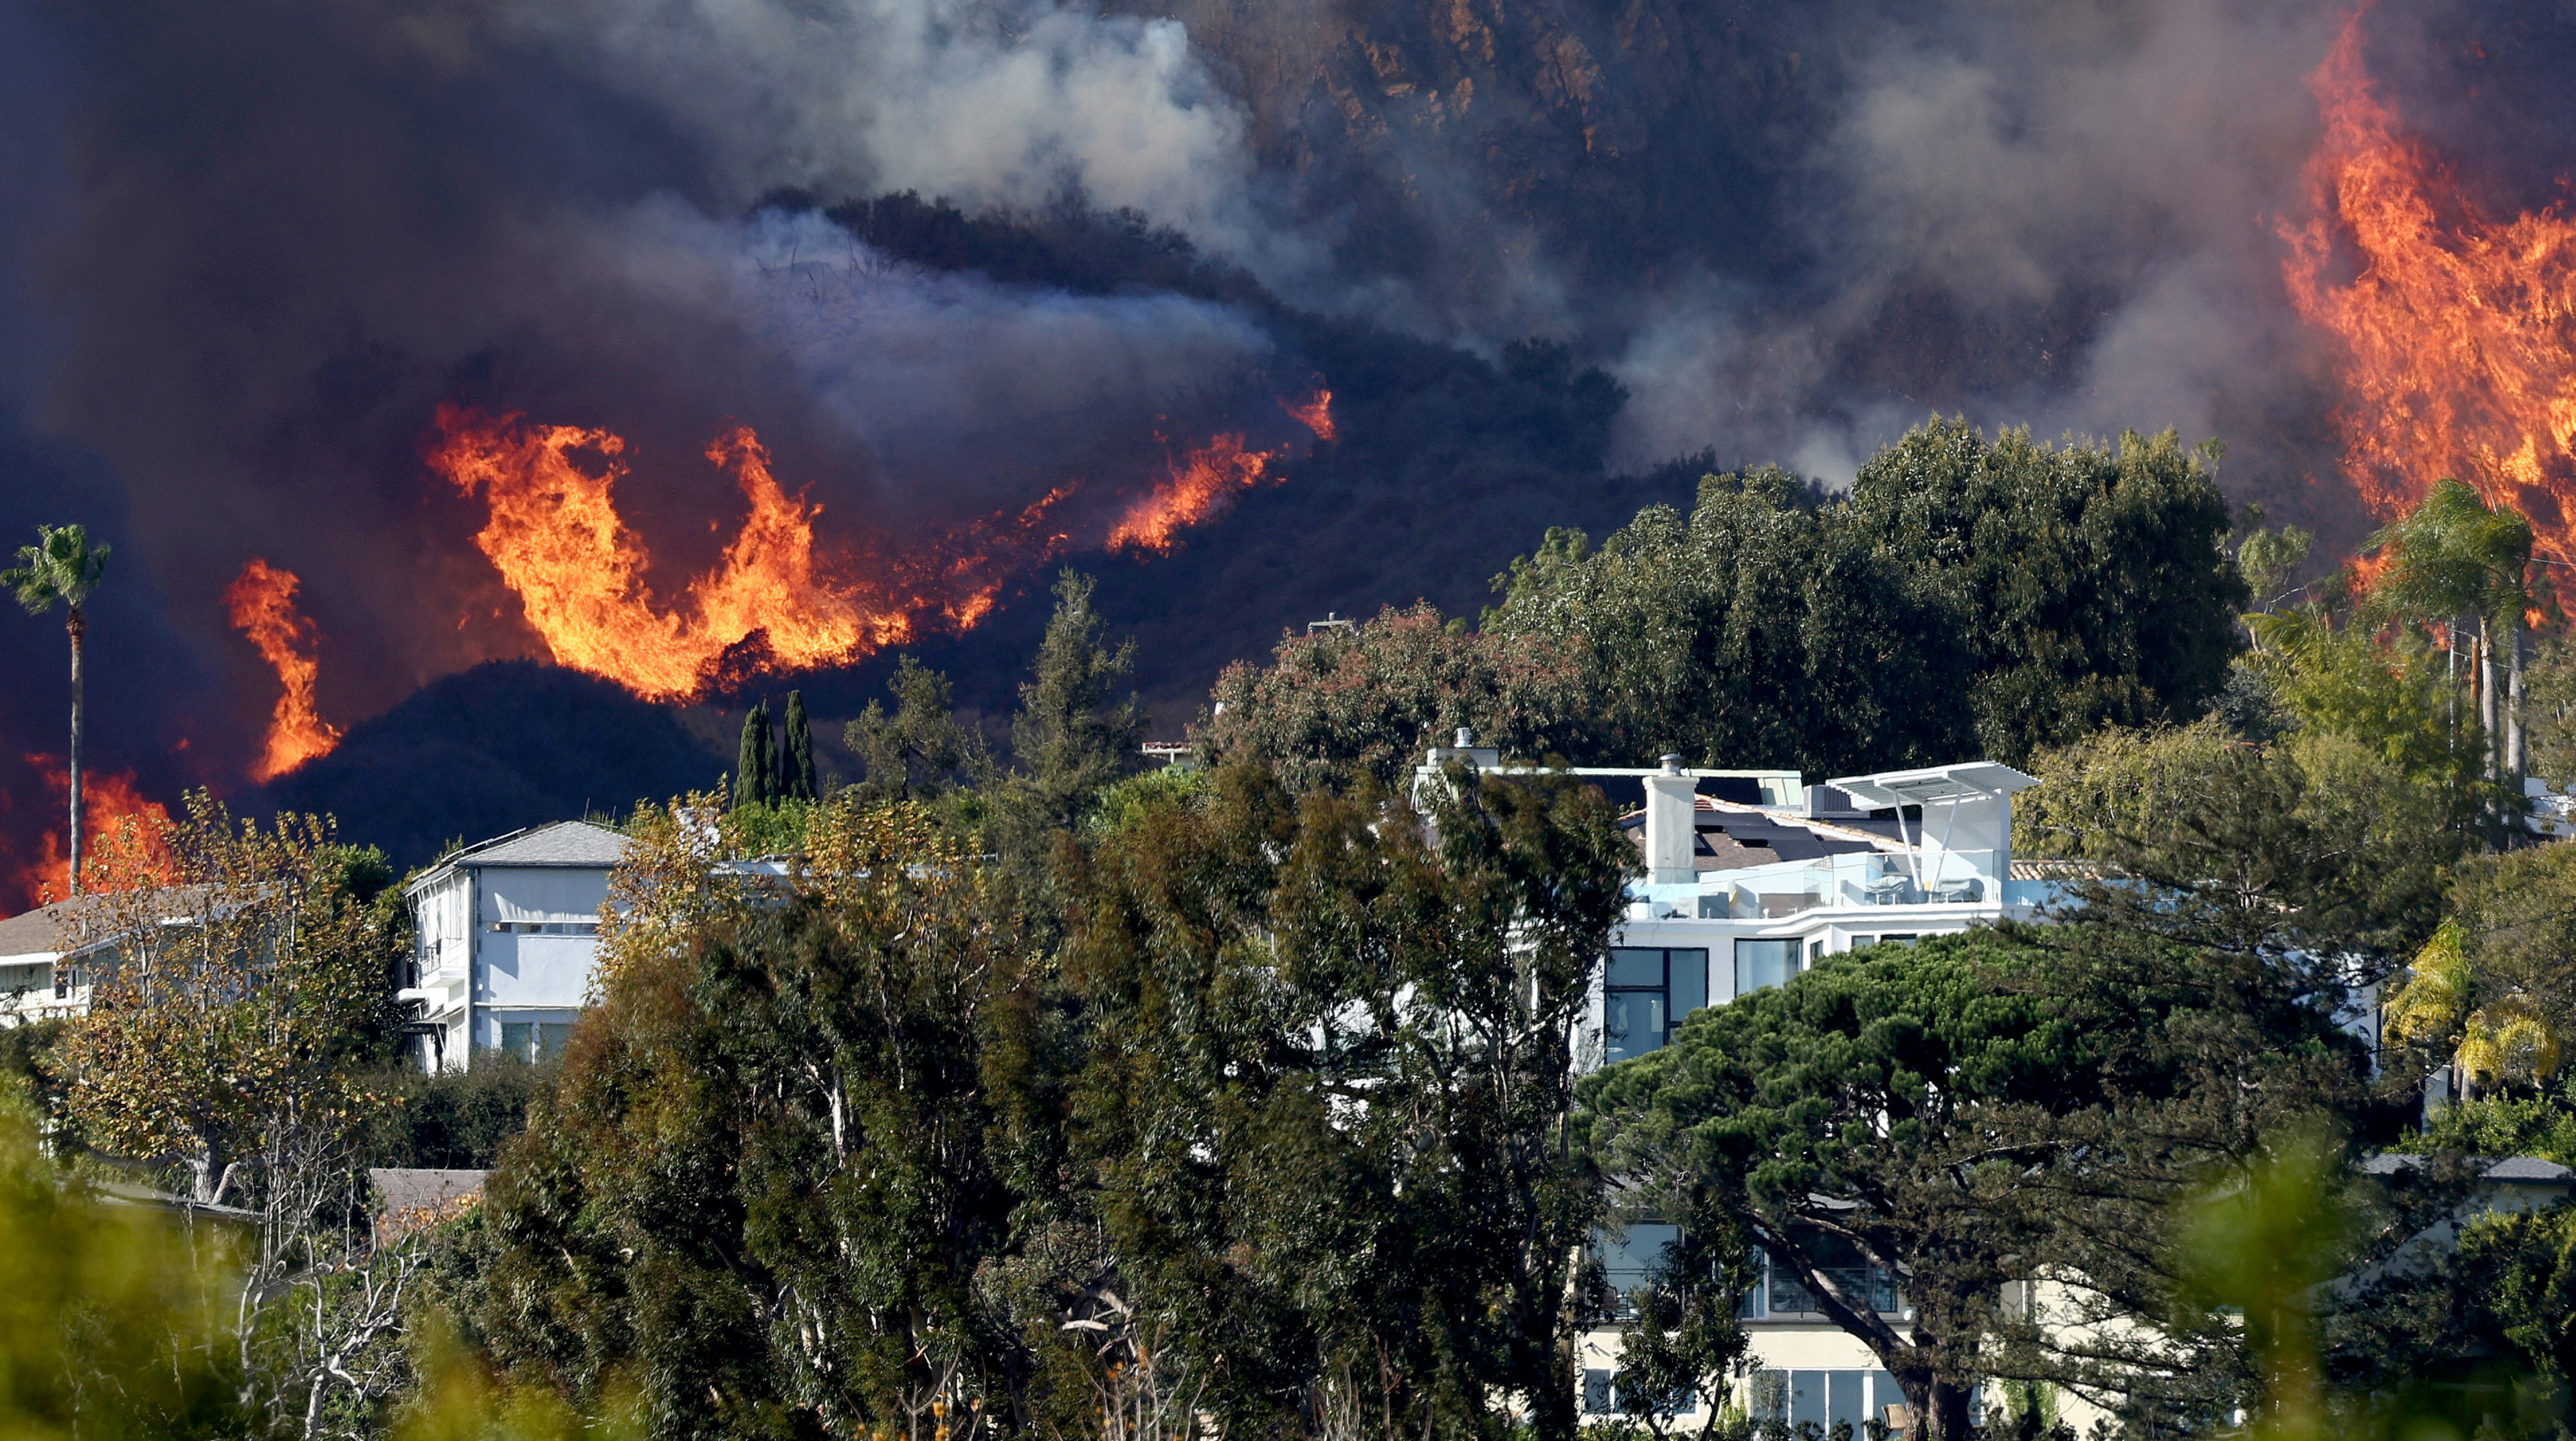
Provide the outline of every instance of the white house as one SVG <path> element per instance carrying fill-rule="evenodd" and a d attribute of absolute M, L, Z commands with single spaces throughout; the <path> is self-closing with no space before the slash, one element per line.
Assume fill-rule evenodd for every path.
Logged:
<path fill-rule="evenodd" d="M 412 972 L 397 998 L 420 1006 L 413 1029 L 422 1036 L 420 1059 L 425 1068 L 466 1069 L 477 1051 L 508 1051 L 533 1060 L 561 1046 L 588 995 L 596 957 L 599 914 L 606 901 L 609 872 L 624 858 L 628 842 L 619 832 L 584 822 L 563 822 L 530 828 L 464 848 L 441 860 L 405 888 L 417 922 Z"/>
<path fill-rule="evenodd" d="M 1687 1013 L 1785 980 L 1831 955 L 1878 942 L 1907 942 L 2003 919 L 2034 917 L 2056 889 L 2035 864 L 2016 865 L 2011 856 L 2011 797 L 2037 780 L 2005 765 L 1977 762 L 1841 778 L 1809 787 L 1795 770 L 1692 770 L 1668 755 L 1658 769 L 1576 768 L 1575 775 L 1636 778 L 1644 784 L 1644 806 L 1623 822 L 1641 850 L 1647 876 L 1631 886 L 1628 916 L 1612 934 L 1609 956 L 1577 1056 L 1584 1070 L 1657 1050 Z M 1889 1418 L 1903 1395 L 1864 1345 L 1824 1317 L 1793 1275 L 1767 1268 L 1742 1312 L 1751 1340 L 1751 1375 L 1731 1399 L 1756 1414 L 1831 1427 Z M 1585 1419 L 1606 1422 L 1626 1413 L 1634 1399 L 1618 1395 L 1620 1332 L 1607 1325 L 1586 1333 L 1580 1347 Z M 1643 1283 L 1675 1231 L 1670 1225 L 1636 1224 L 1599 1245 L 1607 1280 L 1622 1293 Z M 1462 733 L 1457 746 L 1433 748 L 1417 773 L 1417 786 L 1437 784 L 1443 765 L 1467 761 L 1485 771 L 1518 771 Z M 1895 1280 L 1854 1258 L 1842 1281 L 1850 1292 L 1867 1291 L 1892 1315 L 1906 1314 Z M 1706 1417 L 1707 1397 L 1678 1418 L 1694 1429 Z"/>
<path fill-rule="evenodd" d="M 0 920 L 0 1026 L 14 1026 L 24 1021 L 81 1014 L 87 1009 L 88 987 L 80 973 L 79 958 L 85 951 L 73 934 L 77 909 L 87 902 L 69 899 Z"/>

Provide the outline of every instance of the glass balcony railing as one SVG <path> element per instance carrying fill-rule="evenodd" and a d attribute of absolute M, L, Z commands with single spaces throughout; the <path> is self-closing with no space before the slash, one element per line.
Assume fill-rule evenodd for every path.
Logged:
<path fill-rule="evenodd" d="M 1746 868 L 1700 882 L 1721 881 L 1724 889 L 1705 892 L 1699 898 L 1698 913 L 1707 918 L 1778 919 L 1816 908 L 1940 904 L 1990 904 L 2000 899 L 2030 905 L 2047 882 L 2001 882 L 1996 873 L 2000 856 L 1990 852 L 1951 852 L 1926 854 L 1917 862 L 1880 853 L 1859 853 Z"/>

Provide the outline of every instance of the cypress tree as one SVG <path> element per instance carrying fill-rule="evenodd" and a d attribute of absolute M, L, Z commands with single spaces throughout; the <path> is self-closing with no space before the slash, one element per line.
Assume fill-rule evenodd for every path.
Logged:
<path fill-rule="evenodd" d="M 790 691 L 786 709 L 784 752 L 782 759 L 782 792 L 789 798 L 811 802 L 820 798 L 808 715 L 799 691 Z"/>
<path fill-rule="evenodd" d="M 739 749 L 735 801 L 737 805 L 767 804 L 775 799 L 774 771 L 769 723 L 765 701 L 754 705 L 746 715 Z"/>

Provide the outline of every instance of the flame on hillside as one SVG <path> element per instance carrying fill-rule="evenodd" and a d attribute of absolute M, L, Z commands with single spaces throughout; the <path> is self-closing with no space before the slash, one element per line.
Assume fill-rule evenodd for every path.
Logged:
<path fill-rule="evenodd" d="M 224 593 L 232 624 L 252 642 L 279 677 L 281 692 L 275 704 L 262 755 L 252 768 L 253 778 L 264 783 L 330 751 L 340 742 L 342 732 L 320 719 L 314 702 L 318 667 L 319 631 L 294 603 L 301 582 L 295 574 L 254 557 Z"/>
<path fill-rule="evenodd" d="M 1105 543 L 1110 550 L 1138 549 L 1166 555 L 1175 547 L 1179 532 L 1206 519 L 1233 493 L 1258 486 L 1277 464 L 1289 458 L 1294 447 L 1285 445 L 1266 450 L 1247 448 L 1243 433 L 1218 434 L 1208 445 L 1186 452 L 1171 464 L 1166 478 L 1149 493 L 1132 504 L 1114 525 Z M 1331 391 L 1320 389 L 1303 405 L 1280 401 L 1282 409 L 1322 441 L 1333 441 L 1336 432 L 1330 411 Z"/>
<path fill-rule="evenodd" d="M 2366 72 L 2358 10 L 2309 82 L 2322 104 L 2325 133 L 2306 170 L 2312 213 L 2306 223 L 2281 230 L 2290 247 L 2284 275 L 2300 315 L 2342 341 L 2339 369 L 2350 399 L 2338 414 L 2345 472 L 2368 507 L 2385 518 L 2409 509 L 2438 477 L 2456 476 L 2494 503 L 2510 504 L 2530 517 L 2544 545 L 2564 551 L 2571 537 L 2567 501 L 2576 491 L 2576 220 L 2555 207 L 2500 223 L 2478 214 L 2450 170 L 2403 132 Z"/>
<path fill-rule="evenodd" d="M 557 663 L 613 680 L 645 699 L 680 702 L 749 676 L 851 663 L 937 628 L 961 632 L 984 620 L 1013 576 L 1065 550 L 1073 539 L 1057 514 L 1075 487 L 1061 486 L 1028 506 L 983 517 L 942 536 L 854 561 L 820 554 L 814 521 L 823 508 L 785 490 L 773 474 L 770 456 L 750 427 L 737 427 L 708 448 L 707 460 L 732 474 L 750 509 L 717 564 L 665 600 L 649 587 L 650 550 L 617 511 L 614 486 L 628 471 L 623 438 L 604 429 L 530 423 L 450 405 L 440 408 L 427 462 L 463 493 L 484 499 L 489 515 L 475 542 L 521 602 L 526 618 Z M 1248 450 L 1240 433 L 1228 433 L 1174 461 L 1170 477 L 1116 521 L 1106 544 L 1169 551 L 1179 530 L 1211 513 L 1227 491 L 1258 483 L 1291 449 Z M 1320 390 L 1305 406 L 1285 408 L 1320 438 L 1331 439 L 1330 393 Z"/>
<path fill-rule="evenodd" d="M 175 872 L 165 838 L 173 819 L 167 808 L 143 795 L 133 772 L 85 770 L 83 781 L 84 883 L 90 891 L 126 889 L 145 883 L 168 883 Z M 21 758 L 43 778 L 44 792 L 27 800 L 56 818 L 27 851 L 0 851 L 0 906 L 12 913 L 63 899 L 70 893 L 66 816 L 70 780 L 62 757 L 29 753 Z"/>
<path fill-rule="evenodd" d="M 707 448 L 707 460 L 732 474 L 750 510 L 716 567 L 692 579 L 669 605 L 660 603 L 646 583 L 650 550 L 618 515 L 613 487 L 626 472 L 623 438 L 602 429 L 539 425 L 442 406 L 429 463 L 467 495 L 482 495 L 490 512 L 476 543 L 521 600 L 527 618 L 558 663 L 614 680 L 647 700 L 689 699 L 727 678 L 850 662 L 916 637 L 927 619 L 963 628 L 982 618 L 1009 569 L 1050 551 L 1057 538 L 1041 533 L 1054 495 L 1012 517 L 989 519 L 921 555 L 881 560 L 869 574 L 853 574 L 818 557 L 814 521 L 822 510 L 777 482 L 766 450 L 750 427 L 737 427 Z"/>

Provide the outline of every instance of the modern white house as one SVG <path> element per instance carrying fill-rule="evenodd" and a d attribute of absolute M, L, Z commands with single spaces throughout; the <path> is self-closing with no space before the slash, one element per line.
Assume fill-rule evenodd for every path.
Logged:
<path fill-rule="evenodd" d="M 2056 893 L 2043 865 L 2014 862 L 2011 852 L 2011 797 L 2038 781 L 2006 765 L 1978 762 L 1839 778 L 1810 787 L 1796 770 L 1690 770 L 1669 755 L 1657 769 L 1576 768 L 1574 774 L 1641 781 L 1645 804 L 1622 822 L 1641 851 L 1646 875 L 1630 886 L 1628 916 L 1613 932 L 1600 986 L 1575 1055 L 1585 1071 L 1657 1050 L 1686 1014 L 1786 980 L 1826 957 L 1875 943 L 1911 941 L 2009 918 L 2032 919 Z M 1789 1271 L 1767 1269 L 1741 1312 L 1751 1338 L 1751 1373 L 1729 1399 L 1751 1413 L 1862 1433 L 1867 1419 L 1902 1419 L 1903 1395 L 1866 1346 L 1827 1319 Z M 1636 1403 L 1618 1394 L 1620 1331 L 1603 1324 L 1579 1344 L 1586 1420 L 1615 1421 Z M 1607 1281 L 1622 1293 L 1644 1283 L 1675 1229 L 1642 1222 L 1598 1243 Z M 1417 788 L 1437 784 L 1445 766 L 1465 762 L 1483 771 L 1519 772 L 1462 733 L 1456 746 L 1432 748 L 1417 773 Z M 1843 1283 L 1901 1317 L 1907 1305 L 1894 1279 L 1854 1258 Z M 1702 1397 L 1675 1418 L 1687 1429 L 1700 1425 L 1713 1398 Z"/>
<path fill-rule="evenodd" d="M 560 1047 L 589 995 L 610 871 L 624 858 L 628 842 L 619 832 L 584 822 L 562 822 L 534 827 L 462 848 L 442 859 L 405 888 L 416 922 L 415 952 L 398 999 L 419 1006 L 412 1028 L 420 1037 L 420 1060 L 425 1069 L 467 1069 L 477 1052 L 507 1051 L 533 1061 Z"/>

